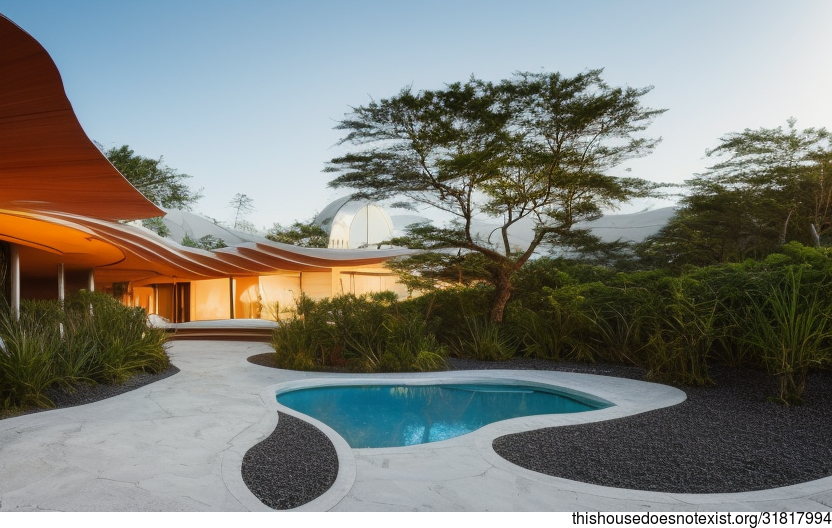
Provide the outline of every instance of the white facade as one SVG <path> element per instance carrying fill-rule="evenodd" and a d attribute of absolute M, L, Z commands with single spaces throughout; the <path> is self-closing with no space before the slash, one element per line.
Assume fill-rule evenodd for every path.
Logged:
<path fill-rule="evenodd" d="M 315 223 L 321 226 L 329 235 L 329 248 L 340 249 L 356 249 L 377 246 L 393 237 L 393 223 L 390 217 L 384 209 L 375 203 L 362 201 L 352 201 L 349 196 L 330 203 L 316 218 Z"/>

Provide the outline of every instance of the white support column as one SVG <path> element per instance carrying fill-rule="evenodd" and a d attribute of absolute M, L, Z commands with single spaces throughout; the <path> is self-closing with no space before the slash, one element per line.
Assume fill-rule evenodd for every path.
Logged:
<path fill-rule="evenodd" d="M 58 283 L 58 297 L 62 304 L 65 299 L 65 267 L 63 263 L 57 265 Z"/>
<path fill-rule="evenodd" d="M 94 268 L 89 270 L 88 281 L 88 289 L 91 293 L 95 291 L 95 272 Z"/>
<path fill-rule="evenodd" d="M 63 263 L 59 263 L 57 267 L 58 283 L 58 297 L 62 308 L 65 307 L 65 267 Z M 63 323 L 59 323 L 59 327 L 60 335 L 63 340 L 64 337 L 64 328 Z"/>
<path fill-rule="evenodd" d="M 10 258 L 11 300 L 12 310 L 15 320 L 19 320 L 20 316 L 20 259 L 18 246 L 14 244 L 10 244 Z"/>

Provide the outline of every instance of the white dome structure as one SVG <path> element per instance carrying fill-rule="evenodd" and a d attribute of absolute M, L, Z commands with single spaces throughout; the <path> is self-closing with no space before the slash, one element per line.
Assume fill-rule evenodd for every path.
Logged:
<path fill-rule="evenodd" d="M 315 223 L 323 228 L 329 235 L 329 248 L 342 249 L 357 249 L 375 246 L 390 239 L 393 235 L 393 223 L 387 212 L 380 206 L 372 202 L 353 200 L 348 196 L 330 203 L 315 219 Z"/>

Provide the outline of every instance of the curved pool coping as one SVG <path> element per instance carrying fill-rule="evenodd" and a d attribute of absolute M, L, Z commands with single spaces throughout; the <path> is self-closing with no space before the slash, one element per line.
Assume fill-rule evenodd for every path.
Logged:
<path fill-rule="evenodd" d="M 339 375 L 290 381 L 265 387 L 261 392 L 261 398 L 275 409 L 308 422 L 321 430 L 330 440 L 335 448 L 339 461 L 338 475 L 331 488 L 321 496 L 291 511 L 325 511 L 333 508 L 354 488 L 357 472 L 355 455 L 366 452 L 375 454 L 417 452 L 443 446 L 468 446 L 474 448 L 487 463 L 498 468 L 522 469 L 499 456 L 492 448 L 493 441 L 500 436 L 542 428 L 596 422 L 629 416 L 681 403 L 686 399 L 686 394 L 681 390 L 665 385 L 614 377 L 553 371 L 490 370 L 486 371 L 458 371 L 431 373 L 360 375 Z M 491 383 L 496 381 L 512 384 L 526 384 L 552 388 L 570 394 L 598 399 L 612 403 L 611 407 L 578 413 L 525 416 L 492 423 L 468 434 L 443 441 L 404 447 L 352 449 L 343 438 L 326 424 L 278 403 L 276 397 L 278 392 L 310 387 L 385 384 Z"/>

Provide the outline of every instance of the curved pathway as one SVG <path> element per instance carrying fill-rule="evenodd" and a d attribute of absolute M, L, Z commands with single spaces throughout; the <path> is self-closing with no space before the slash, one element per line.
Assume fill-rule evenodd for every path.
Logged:
<path fill-rule="evenodd" d="M 181 373 L 134 391 L 87 405 L 0 420 L 0 511 L 52 510 L 67 511 L 226 511 L 269 510 L 247 488 L 240 473 L 245 452 L 271 434 L 277 425 L 279 408 L 273 397 L 277 384 L 303 385 L 315 378 L 353 378 L 357 376 L 283 371 L 259 367 L 245 361 L 248 356 L 269 351 L 268 345 L 257 343 L 182 341 L 170 345 L 170 356 Z M 547 476 L 517 467 L 497 455 L 490 446 L 496 437 L 532 428 L 594 421 L 627 415 L 681 402 L 685 394 L 669 387 L 623 379 L 561 372 L 517 371 L 510 373 L 531 381 L 549 382 L 612 400 L 618 406 L 586 414 L 520 418 L 491 425 L 469 435 L 434 444 L 390 449 L 351 449 L 327 427 L 312 421 L 330 437 L 339 456 L 339 473 L 331 489 L 298 509 L 350 511 L 419 510 L 457 511 L 516 510 L 526 511 L 645 510 L 679 511 L 808 510 L 828 509 L 832 501 L 832 478 L 771 490 L 731 494 L 672 494 L 609 488 Z M 396 375 L 402 379 L 425 378 L 458 380 L 462 377 L 486 378 L 507 375 L 506 371 Z"/>

